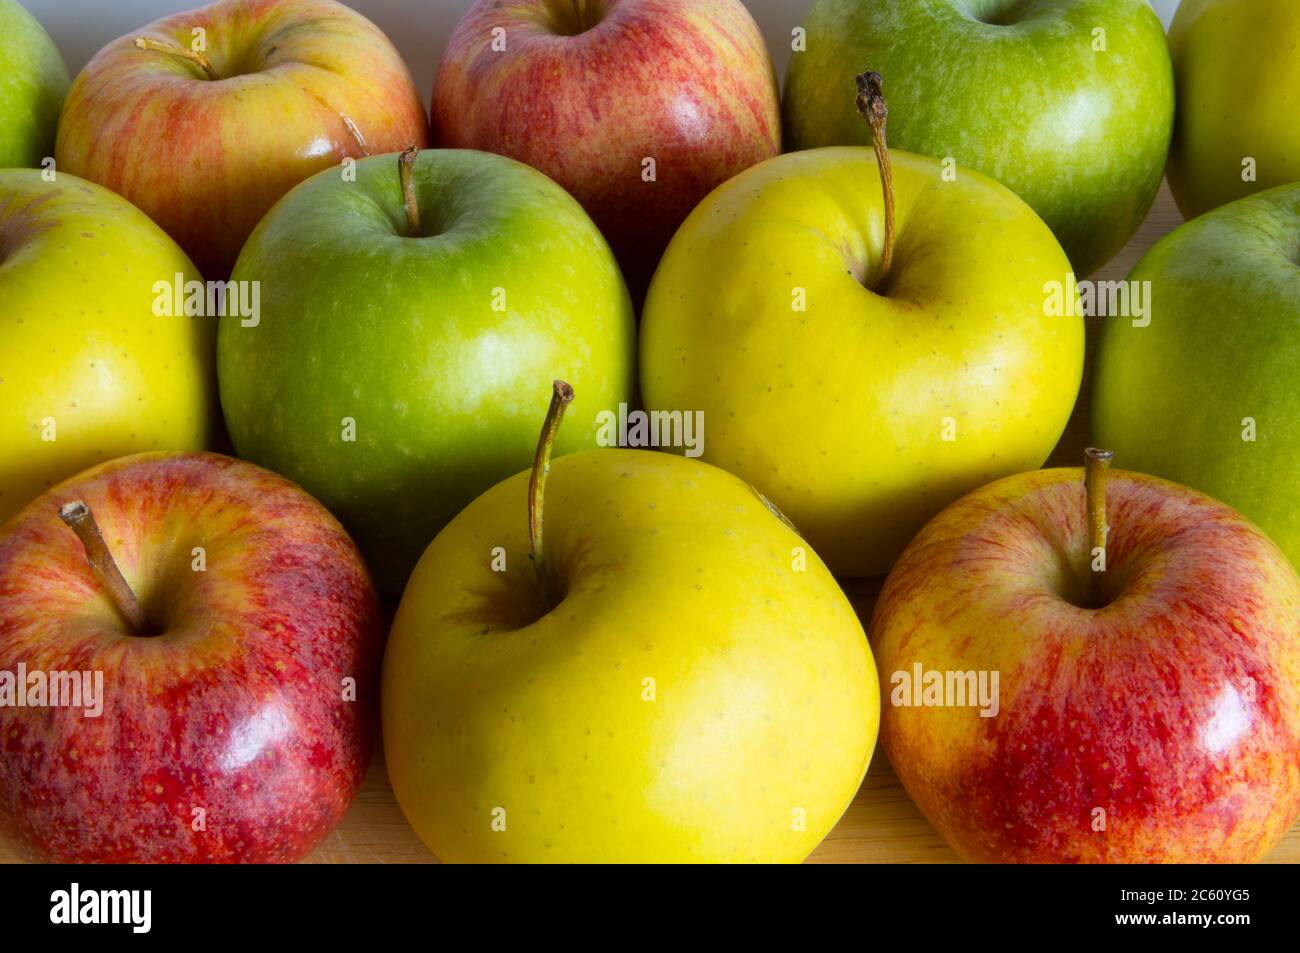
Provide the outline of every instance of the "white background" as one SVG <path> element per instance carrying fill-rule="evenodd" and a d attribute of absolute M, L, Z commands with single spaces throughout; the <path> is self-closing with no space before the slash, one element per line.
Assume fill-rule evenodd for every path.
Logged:
<path fill-rule="evenodd" d="M 73 76 L 101 46 L 162 16 L 204 5 L 199 0 L 18 0 L 39 19 L 61 50 Z M 437 63 L 453 26 L 471 4 L 471 0 L 343 0 L 379 25 L 399 48 L 427 104 Z M 764 30 L 781 77 L 790 52 L 790 31 L 801 23 L 813 0 L 743 0 Z M 1180 0 L 1149 0 L 1167 25 Z"/>

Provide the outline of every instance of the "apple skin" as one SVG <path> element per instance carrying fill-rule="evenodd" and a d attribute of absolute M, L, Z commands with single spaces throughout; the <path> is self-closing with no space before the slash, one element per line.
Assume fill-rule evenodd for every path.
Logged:
<path fill-rule="evenodd" d="M 37 167 L 44 158 L 54 156 L 55 134 L 60 111 L 69 86 L 69 76 L 61 56 L 45 30 L 16 0 L 0 0 L 0 168 Z"/>
<path fill-rule="evenodd" d="M 740 171 L 781 152 L 778 84 L 763 36 L 739 0 L 586 0 L 587 10 L 600 21 L 577 35 L 571 0 L 478 0 L 461 20 L 450 41 L 436 77 L 431 114 L 435 141 L 442 146 L 480 149 L 510 156 L 544 171 L 580 201 L 612 245 L 636 300 L 641 300 L 665 247 L 684 218 L 712 189 Z M 643 160 L 655 158 L 657 182 L 643 181 Z M 506 30 L 507 50 L 493 51 L 493 29 Z"/>
<path fill-rule="evenodd" d="M 526 472 L 493 487 L 456 518 L 430 545 L 406 588 L 385 653 L 382 696 L 386 764 L 400 805 L 416 832 L 442 860 L 452 862 L 660 862 L 799 861 L 808 855 L 839 819 L 858 789 L 874 747 L 880 706 L 874 665 L 858 619 L 830 573 L 803 541 L 742 480 L 694 460 L 648 451 L 605 449 L 556 458 L 545 490 L 546 559 L 566 594 L 558 607 L 548 613 L 529 557 Z M 506 550 L 506 572 L 492 571 L 494 546 Z M 505 809 L 506 830 L 493 831 L 494 808 Z M 806 552 L 806 571 L 793 570 L 796 551 Z M 804 829 L 795 829 L 793 811 L 803 808 Z M 654 699 L 646 701 L 646 679 L 653 679 Z"/>
<path fill-rule="evenodd" d="M 1236 508 L 1266 531 L 1296 566 L 1300 566 L 1300 498 L 1296 482 L 1300 469 L 1300 391 L 1295 387 L 1300 366 L 1300 183 L 1241 199 L 1185 224 L 1161 240 L 1134 268 L 1129 280 L 1151 282 L 1151 324 L 1143 328 L 1117 317 L 1104 322 L 1094 364 L 1091 419 L 1099 443 L 1116 451 L 1132 467 L 1194 487 Z M 1256 440 L 1243 440 L 1246 417 L 1255 421 Z"/>
<path fill-rule="evenodd" d="M 43 491 L 90 466 L 126 454 L 149 450 L 195 450 L 207 448 L 217 426 L 217 397 L 214 361 L 216 320 L 185 316 L 155 317 L 153 282 L 200 278 L 185 254 L 161 229 L 127 201 L 105 189 L 62 172 L 50 184 L 34 169 L 0 169 L 0 406 L 0 524 Z"/>
<path fill-rule="evenodd" d="M 870 142 L 869 131 L 854 107 L 854 76 L 867 68 L 883 74 L 889 104 L 889 142 L 896 147 L 939 158 L 954 157 L 957 164 L 984 173 L 1016 191 L 1053 229 L 1081 278 L 1107 262 L 1139 228 L 1156 197 L 1163 173 L 1174 119 L 1174 82 L 1163 27 L 1146 0 L 1037 0 L 1025 16 L 1023 0 L 816 0 L 806 20 L 807 50 L 791 57 L 783 105 L 787 141 L 793 149 Z M 1093 52 L 1093 29 L 1105 29 L 1108 53 Z"/>
<path fill-rule="evenodd" d="M 1254 0 L 1248 4 L 1228 0 L 1183 0 L 1172 22 L 1169 36 L 1178 93 L 1178 109 L 1168 170 L 1170 188 L 1184 216 L 1189 219 L 1246 195 L 1300 180 L 1300 124 L 1295 121 L 1300 106 L 1300 5 L 1292 0 Z M 1256 159 L 1256 182 L 1242 181 L 1244 158 Z"/>
<path fill-rule="evenodd" d="M 1045 283 L 1063 282 L 1071 266 L 1050 231 L 1018 197 L 992 180 L 965 170 L 946 183 L 938 161 L 891 149 L 899 236 L 891 275 L 883 297 L 863 286 L 876 282 L 884 231 L 880 180 L 872 150 L 843 147 L 789 154 L 746 171 L 715 191 L 685 222 L 666 254 L 650 291 L 641 328 L 641 386 L 649 409 L 703 411 L 705 428 L 703 458 L 748 480 L 780 506 L 837 575 L 883 574 L 926 520 L 964 493 L 997 477 L 1041 466 L 1057 443 L 1075 403 L 1083 368 L 1084 328 L 1081 317 L 1045 317 Z M 796 311 L 792 294 L 806 291 L 806 311 Z M 945 440 L 945 417 L 955 422 L 955 440 Z"/>
<path fill-rule="evenodd" d="M 986 862 L 1243 862 L 1260 859 L 1281 839 L 1300 810 L 1300 580 L 1276 546 L 1232 509 L 1195 491 L 1142 474 L 1111 471 L 1107 510 L 1111 531 L 1103 592 L 1113 600 L 1099 610 L 1079 607 L 1088 549 L 1082 470 L 1064 468 L 1017 475 L 984 487 L 945 510 L 908 547 L 883 588 L 870 629 L 883 685 L 882 744 L 910 796 L 954 849 L 966 860 Z M 891 676 L 919 662 L 928 670 L 1000 672 L 1000 712 L 985 719 L 973 708 L 902 707 L 893 704 Z M 1094 810 L 1104 809 L 1106 830 L 1094 831 Z"/>
<path fill-rule="evenodd" d="M 358 161 L 354 183 L 329 170 L 300 185 L 271 212 L 248 241 L 233 277 L 262 283 L 261 324 L 244 328 L 237 316 L 220 320 L 217 369 L 226 421 L 239 455 L 286 475 L 318 497 L 352 531 L 385 593 L 399 594 L 414 564 L 437 531 L 478 494 L 531 462 L 547 401 L 534 384 L 560 375 L 579 390 L 571 424 L 561 433 L 557 454 L 597 446 L 596 414 L 633 400 L 635 322 L 628 295 L 609 247 L 576 201 L 538 171 L 501 156 L 462 150 L 423 151 L 413 172 L 425 235 L 408 237 L 396 155 Z M 355 442 L 344 442 L 343 419 L 356 421 Z"/>
<path fill-rule="evenodd" d="M 129 198 L 177 240 L 208 279 L 225 279 L 247 237 L 268 209 L 295 184 L 346 159 L 428 144 L 427 120 L 408 70 L 390 41 L 370 21 L 334 0 L 222 0 L 204 7 L 163 18 L 102 48 L 74 81 L 58 129 L 57 158 L 59 168 L 103 185 Z M 212 82 L 196 64 L 162 52 L 138 50 L 132 43 L 136 35 L 189 48 L 194 28 L 206 29 L 208 54 L 221 79 Z M 364 149 L 348 127 L 349 120 L 364 138 Z"/>
<path fill-rule="evenodd" d="M 96 719 L 75 708 L 0 707 L 0 823 L 42 856 L 65 862 L 274 862 L 300 859 L 330 833 L 350 804 L 369 763 L 377 712 L 376 691 L 383 636 L 377 599 L 359 555 L 345 532 L 319 504 L 290 482 L 250 464 L 217 455 L 148 453 L 112 461 L 67 481 L 28 506 L 0 532 L 0 670 L 103 671 L 105 709 Z M 89 569 L 82 545 L 58 517 L 59 506 L 78 498 L 89 504 L 117 564 L 161 633 L 145 638 L 132 635 Z M 193 546 L 206 549 L 206 572 L 192 572 Z M 355 678 L 357 702 L 343 702 L 342 678 Z M 206 831 L 192 830 L 195 806 L 206 810 Z"/>

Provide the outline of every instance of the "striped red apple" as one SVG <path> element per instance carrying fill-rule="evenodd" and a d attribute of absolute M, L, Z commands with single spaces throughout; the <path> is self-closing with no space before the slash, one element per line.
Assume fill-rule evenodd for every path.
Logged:
<path fill-rule="evenodd" d="M 334 0 L 220 0 L 207 6 L 166 17 L 110 43 L 93 58 L 73 83 L 59 126 L 56 155 L 59 168 L 112 189 L 133 202 L 171 234 L 208 278 L 226 278 L 246 238 L 270 206 L 297 183 L 345 158 L 392 152 L 428 142 L 427 121 L 406 65 L 385 35 L 365 18 Z"/>
<path fill-rule="evenodd" d="M 247 463 L 209 453 L 150 453 L 114 460 L 62 483 L 26 507 L 0 531 L 0 691 L 14 695 L 0 709 L 0 827 L 38 858 L 83 862 L 289 861 L 302 857 L 332 830 L 351 803 L 369 761 L 377 720 L 377 693 L 382 631 L 376 596 L 354 544 L 323 507 L 287 480 Z M 78 695 L 28 691 L 76 675 Z M 21 694 L 11 677 L 24 674 Z"/>
<path fill-rule="evenodd" d="M 436 141 L 442 146 L 478 149 L 503 154 L 539 168 L 581 201 L 612 246 L 635 298 L 641 298 L 669 240 L 690 211 L 715 187 L 750 166 L 779 153 L 781 138 L 777 85 L 771 60 L 757 25 L 740 0 L 477 0 L 456 28 L 439 67 L 433 94 L 432 121 Z"/>
<path fill-rule="evenodd" d="M 1245 862 L 1259 859 L 1278 843 L 1300 811 L 1300 579 L 1278 548 L 1234 510 L 1196 491 L 1149 476 L 1117 471 L 1104 483 L 1104 457 L 1091 454 L 1087 494 L 1079 469 L 1044 470 L 1005 478 L 966 496 L 931 521 L 896 563 L 875 609 L 871 637 L 882 678 L 882 744 L 911 797 L 960 855 L 981 862 Z M 998 674 L 998 702 L 981 710 L 942 689 L 963 673 Z M 902 676 L 919 664 L 929 683 L 919 694 Z"/>

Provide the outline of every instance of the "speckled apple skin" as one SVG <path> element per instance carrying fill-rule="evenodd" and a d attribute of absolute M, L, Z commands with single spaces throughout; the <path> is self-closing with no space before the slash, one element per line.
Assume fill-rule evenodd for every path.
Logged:
<path fill-rule="evenodd" d="M 213 454 L 141 454 L 104 464 L 56 487 L 21 511 L 0 535 L 0 669 L 104 671 L 103 716 L 91 719 L 75 708 L 1 707 L 0 716 L 0 827 L 41 858 L 83 862 L 273 862 L 300 859 L 333 829 L 351 803 L 369 760 L 376 726 L 378 666 L 383 645 L 380 614 L 370 580 L 351 540 L 325 509 L 289 481 L 249 464 Z M 119 566 L 162 634 L 148 638 L 130 635 L 87 566 L 82 545 L 57 516 L 59 506 L 76 498 L 88 503 Z M 192 572 L 192 548 L 206 548 L 207 572 Z M 343 702 L 343 678 L 356 678 L 357 702 Z M 206 830 L 193 830 L 201 807 Z"/>
<path fill-rule="evenodd" d="M 1152 477 L 1117 471 L 1109 479 L 1108 591 L 1120 594 L 1102 609 L 1083 609 L 1063 599 L 1067 576 L 1088 550 L 1082 470 L 1064 468 L 1008 477 L 971 494 L 938 515 L 906 550 L 884 586 L 870 630 L 882 680 L 882 743 L 909 794 L 954 849 L 967 860 L 990 862 L 1246 862 L 1260 859 L 1279 841 L 1300 810 L 1300 581 L 1282 553 L 1243 517 L 1207 496 Z M 927 669 L 1000 671 L 1000 714 L 982 719 L 975 708 L 896 707 L 891 701 L 891 675 L 917 662 Z M 1097 808 L 1105 811 L 1105 831 L 1093 830 Z"/>
<path fill-rule="evenodd" d="M 449 147 L 477 149 L 508 155 L 543 171 L 579 199 L 613 247 L 636 299 L 642 296 L 665 248 L 685 217 L 711 190 L 739 172 L 780 152 L 781 132 L 778 87 L 771 59 L 758 26 L 740 0 L 588 0 L 587 9 L 604 11 L 596 25 L 577 35 L 558 34 L 552 10 L 569 0 L 478 0 L 458 24 L 441 61 L 433 92 L 431 116 L 435 143 Z M 650 183 L 643 177 L 645 158 L 656 159 L 656 178 Z M 506 52 L 493 48 L 496 29 L 505 30 Z"/>

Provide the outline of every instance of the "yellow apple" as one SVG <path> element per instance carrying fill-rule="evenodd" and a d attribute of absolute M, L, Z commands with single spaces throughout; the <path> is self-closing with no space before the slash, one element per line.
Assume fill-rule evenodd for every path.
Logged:
<path fill-rule="evenodd" d="M 854 611 L 823 563 L 749 485 L 699 461 L 647 451 L 608 449 L 566 455 L 551 465 L 546 497 L 544 576 L 529 557 L 529 473 L 521 473 L 481 495 L 434 539 L 408 583 L 387 646 L 381 692 L 386 763 L 400 805 L 420 837 L 443 861 L 659 861 L 801 861 L 831 829 L 854 797 L 872 754 L 879 720 L 879 690 L 871 654 Z"/>
<path fill-rule="evenodd" d="M 1071 413 L 1082 374 L 1084 327 L 1081 316 L 1050 316 L 1048 287 L 1064 285 L 1071 265 L 1050 230 L 1020 198 L 988 177 L 899 150 L 891 150 L 898 237 L 889 274 L 881 272 L 885 230 L 881 178 L 870 148 L 827 148 L 786 155 L 752 168 L 720 187 L 688 218 L 670 246 L 649 292 L 641 333 L 641 380 L 647 409 L 704 412 L 703 459 L 743 477 L 778 504 L 838 575 L 881 574 L 925 521 L 959 496 L 995 478 L 1039 467 L 1054 447 Z"/>
<path fill-rule="evenodd" d="M 216 404 L 214 352 L 215 319 L 155 315 L 155 283 L 198 280 L 198 273 L 180 248 L 143 213 L 110 191 L 62 172 L 50 183 L 39 170 L 0 169 L 0 445 L 0 523 L 46 489 L 96 463 L 138 451 L 203 449 L 210 441 Z"/>
<path fill-rule="evenodd" d="M 1183 0 L 1169 31 L 1177 91 L 1177 116 L 1168 168 L 1170 187 L 1184 216 L 1189 219 L 1247 195 L 1300 180 L 1300 18 L 1300 3 L 1292 0 Z"/>

